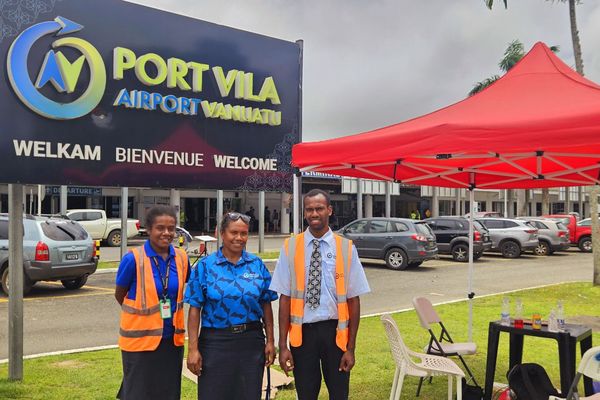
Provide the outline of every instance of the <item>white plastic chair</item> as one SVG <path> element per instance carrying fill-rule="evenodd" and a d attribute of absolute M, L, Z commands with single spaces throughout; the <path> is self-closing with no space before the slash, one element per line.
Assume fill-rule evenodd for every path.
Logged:
<path fill-rule="evenodd" d="M 425 297 L 415 297 L 412 301 L 422 327 L 428 331 L 430 335 L 430 339 L 428 344 L 424 349 L 427 354 L 432 354 L 446 357 L 453 356 L 457 356 L 460 360 L 465 368 L 469 377 L 469 381 L 471 381 L 478 386 L 474 376 L 462 356 L 465 355 L 472 355 L 476 353 L 477 347 L 476 343 L 471 342 L 455 343 L 434 308 L 431 302 Z M 439 324 L 440 329 L 439 338 L 431 327 L 432 323 L 433 324 Z M 417 397 L 419 395 L 423 379 L 421 379 L 417 390 Z"/>
<path fill-rule="evenodd" d="M 448 399 L 453 400 L 453 378 L 456 377 L 457 395 L 456 400 L 462 400 L 462 380 L 464 373 L 454 361 L 444 357 L 413 352 L 406 347 L 403 341 L 396 323 L 389 314 L 383 314 L 381 319 L 387 334 L 393 358 L 396 365 L 394 379 L 390 395 L 390 400 L 399 400 L 405 375 L 425 378 L 433 376 L 444 375 L 448 376 Z"/>
<path fill-rule="evenodd" d="M 582 357 L 580 364 L 575 377 L 567 395 L 566 399 L 561 398 L 554 396 L 550 396 L 548 400 L 569 400 L 600 399 L 600 394 L 584 397 L 579 396 L 577 387 L 579 382 L 584 375 L 596 381 L 600 380 L 600 346 L 596 346 L 586 351 Z"/>

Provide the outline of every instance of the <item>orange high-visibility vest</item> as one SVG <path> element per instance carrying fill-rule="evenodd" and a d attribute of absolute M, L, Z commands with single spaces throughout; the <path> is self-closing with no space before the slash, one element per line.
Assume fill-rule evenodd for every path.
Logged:
<path fill-rule="evenodd" d="M 305 251 L 304 232 L 286 239 L 284 246 L 288 259 L 291 281 L 290 304 L 290 317 L 289 338 L 291 347 L 299 347 L 302 343 L 302 326 L 304 313 L 305 279 Z M 349 314 L 347 302 L 347 283 L 346 278 L 349 272 L 352 253 L 352 241 L 334 234 L 336 245 L 336 271 L 335 275 L 338 321 L 336 336 L 336 344 L 342 351 L 347 351 L 348 336 Z"/>
<path fill-rule="evenodd" d="M 136 286 L 136 300 L 125 298 L 122 305 L 120 327 L 119 346 L 122 350 L 131 352 L 148 351 L 153 351 L 159 346 L 163 331 L 163 320 L 160 315 L 159 302 L 156 285 L 154 280 L 151 261 L 144 251 L 144 246 L 131 250 L 135 258 L 137 279 Z M 183 250 L 175 248 L 178 283 L 177 305 L 176 310 L 172 318 L 175 330 L 173 339 L 176 346 L 183 346 L 185 338 L 183 303 L 183 293 L 188 266 L 187 255 Z"/>

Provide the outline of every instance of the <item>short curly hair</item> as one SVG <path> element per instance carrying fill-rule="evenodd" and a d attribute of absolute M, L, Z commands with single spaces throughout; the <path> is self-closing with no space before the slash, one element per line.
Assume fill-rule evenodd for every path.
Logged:
<path fill-rule="evenodd" d="M 177 216 L 175 208 L 173 206 L 159 205 L 155 205 L 151 209 L 147 211 L 145 219 L 145 224 L 146 222 L 145 229 L 150 230 L 155 222 L 157 217 L 162 216 L 172 216 L 177 222 Z"/>

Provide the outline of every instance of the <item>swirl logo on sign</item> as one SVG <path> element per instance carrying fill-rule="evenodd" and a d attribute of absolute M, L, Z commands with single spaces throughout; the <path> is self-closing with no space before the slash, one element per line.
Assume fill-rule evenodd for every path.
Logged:
<path fill-rule="evenodd" d="M 20 34 L 13 42 L 8 52 L 7 63 L 8 76 L 13 89 L 21 101 L 33 111 L 47 118 L 61 120 L 74 119 L 86 115 L 98 105 L 104 93 L 106 85 L 106 69 L 103 61 L 98 51 L 88 42 L 80 38 L 66 37 L 55 40 L 52 44 L 53 49 L 47 52 L 34 84 L 28 73 L 28 56 L 31 49 L 37 40 L 47 35 L 61 36 L 79 31 L 84 27 L 63 17 L 58 17 L 53 21 L 47 21 L 31 26 Z M 72 93 L 75 89 L 85 60 L 88 64 L 90 72 L 90 81 L 88 87 L 80 97 L 74 101 L 67 103 L 60 103 L 49 99 L 40 93 L 39 89 L 48 83 L 52 84 L 59 93 Z M 72 63 L 59 51 L 53 51 L 60 46 L 71 47 L 79 51 L 82 55 Z"/>

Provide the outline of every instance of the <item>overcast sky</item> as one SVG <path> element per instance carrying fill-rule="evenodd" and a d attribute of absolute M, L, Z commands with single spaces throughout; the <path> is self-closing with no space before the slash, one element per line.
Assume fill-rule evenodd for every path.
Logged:
<path fill-rule="evenodd" d="M 335 0 L 133 0 L 136 2 L 211 22 L 291 41 L 304 39 L 303 141 L 312 141 L 358 133 L 400 122 L 435 110 L 464 98 L 475 82 L 501 72 L 497 65 L 510 41 L 520 39 L 528 51 L 537 40 L 560 47 L 559 57 L 574 68 L 574 62 L 567 3 L 542 0 L 509 0 L 509 8 L 505 10 L 501 0 L 496 0 L 494 9 L 489 11 L 482 0 Z M 600 0 L 585 0 L 577 8 L 577 19 L 583 53 L 585 76 L 600 83 Z"/>

